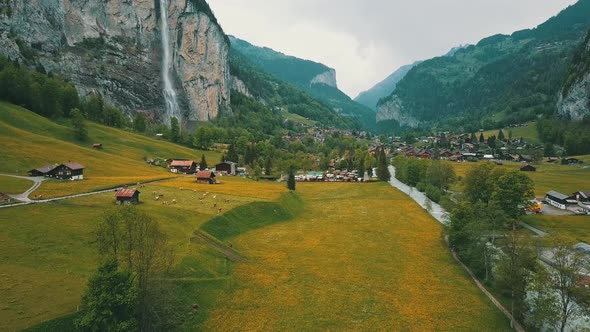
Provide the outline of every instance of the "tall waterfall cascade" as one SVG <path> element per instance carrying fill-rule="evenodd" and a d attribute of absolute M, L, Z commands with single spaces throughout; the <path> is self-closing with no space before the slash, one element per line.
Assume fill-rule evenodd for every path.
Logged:
<path fill-rule="evenodd" d="M 170 34 L 168 22 L 168 0 L 159 0 L 160 4 L 160 17 L 161 37 L 163 53 L 162 70 L 162 77 L 164 84 L 164 88 L 163 92 L 166 103 L 166 114 L 165 121 L 169 123 L 172 117 L 174 117 L 180 120 L 181 116 L 176 92 L 173 85 L 171 76 L 172 58 L 170 43 Z"/>

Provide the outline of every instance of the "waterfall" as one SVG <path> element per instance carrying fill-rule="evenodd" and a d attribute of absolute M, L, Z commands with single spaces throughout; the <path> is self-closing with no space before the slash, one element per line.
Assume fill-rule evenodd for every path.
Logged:
<path fill-rule="evenodd" d="M 160 0 L 160 13 L 161 35 L 163 53 L 162 72 L 162 76 L 164 84 L 164 96 L 166 103 L 166 122 L 170 122 L 171 117 L 176 117 L 180 122 L 180 116 L 179 107 L 176 94 L 172 82 L 170 70 L 172 63 L 172 58 L 171 53 L 168 20 L 168 5 L 167 0 Z"/>

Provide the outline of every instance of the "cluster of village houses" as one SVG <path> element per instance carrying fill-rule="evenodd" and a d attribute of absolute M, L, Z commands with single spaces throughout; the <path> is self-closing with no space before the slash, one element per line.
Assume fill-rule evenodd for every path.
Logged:
<path fill-rule="evenodd" d="M 363 174 L 359 174 L 358 170 L 333 170 L 326 172 L 309 172 L 305 174 L 300 174 L 295 176 L 295 180 L 299 182 L 367 182 L 371 180 L 367 173 Z"/>

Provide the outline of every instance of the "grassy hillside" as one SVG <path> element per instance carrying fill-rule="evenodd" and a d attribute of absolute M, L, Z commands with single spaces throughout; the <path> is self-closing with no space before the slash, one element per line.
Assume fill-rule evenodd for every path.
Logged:
<path fill-rule="evenodd" d="M 188 307 L 197 302 L 200 308 L 196 315 L 187 314 L 183 330 L 209 330 L 298 329 L 475 330 L 508 331 L 508 323 L 453 261 L 441 238 L 441 227 L 410 199 L 385 184 L 369 184 L 299 185 L 297 195 L 287 193 L 284 184 L 224 178 L 222 186 L 199 185 L 184 179 L 148 185 L 141 197 L 143 203 L 139 207 L 158 220 L 176 248 L 176 263 L 171 276 L 177 286 L 177 297 Z M 5 221 L 0 232 L 0 262 L 1 276 L 0 297 L 6 300 L 0 313 L 0 330 L 16 330 L 59 317 L 64 317 L 39 327 L 35 330 L 65 330 L 72 319 L 87 279 L 97 266 L 92 231 L 103 210 L 114 205 L 111 193 L 52 203 L 0 210 L 0 219 Z M 233 264 L 202 241 L 189 241 L 195 229 L 205 229 L 220 222 L 231 227 L 216 234 L 249 258 L 247 262 Z M 165 206 L 150 197 L 153 190 L 179 202 L 175 205 Z M 219 216 L 212 204 L 216 200 L 228 213 Z M 202 205 L 196 198 L 206 191 L 212 192 Z"/>
<path fill-rule="evenodd" d="M 3 161 L 0 165 L 0 173 L 4 173 L 25 175 L 31 169 L 49 164 L 75 161 L 85 166 L 85 180 L 80 182 L 71 182 L 47 181 L 34 193 L 50 197 L 111 187 L 123 184 L 169 177 L 173 175 L 163 168 L 149 166 L 143 161 L 147 158 L 185 158 L 199 161 L 203 153 L 212 164 L 220 159 L 219 154 L 194 150 L 164 141 L 88 122 L 89 138 L 87 142 L 78 142 L 74 140 L 73 130 L 67 126 L 56 123 L 22 108 L 6 103 L 0 103 L 0 138 L 3 143 L 0 147 L 0 153 L 3 157 Z M 91 148 L 92 143 L 102 143 L 104 147 L 101 151 Z"/>
<path fill-rule="evenodd" d="M 492 305 L 475 287 L 464 272 L 454 263 L 441 238 L 441 227 L 423 210 L 404 195 L 385 184 L 356 185 L 344 184 L 324 185 L 300 184 L 297 191 L 305 203 L 305 213 L 291 222 L 279 223 L 245 233 L 233 239 L 232 243 L 250 258 L 249 262 L 235 267 L 232 286 L 219 294 L 217 302 L 202 325 L 187 325 L 186 330 L 204 329 L 216 331 L 239 330 L 340 330 L 491 331 L 508 331 L 508 323 Z"/>
<path fill-rule="evenodd" d="M 513 139 L 517 139 L 522 138 L 528 142 L 533 144 L 537 144 L 541 142 L 537 131 L 537 127 L 536 122 L 528 123 L 527 127 L 509 128 L 503 128 L 504 135 L 508 138 L 511 131 Z M 498 136 L 499 130 L 500 129 L 490 130 L 484 132 L 484 138 L 488 139 L 487 138 L 491 136 Z"/>
<path fill-rule="evenodd" d="M 15 178 L 14 177 L 0 176 L 0 193 L 11 194 L 19 194 L 24 192 L 32 186 L 33 182 L 25 179 Z"/>
<path fill-rule="evenodd" d="M 535 182 L 535 195 L 538 197 L 544 197 L 546 193 L 551 190 L 555 190 L 566 194 L 570 194 L 580 190 L 587 190 L 590 186 L 590 169 L 586 166 L 570 166 L 546 163 L 546 161 L 534 166 L 537 167 L 537 172 L 531 172 L 525 173 Z M 452 163 L 454 169 L 458 176 L 465 176 L 470 169 L 479 163 Z M 518 169 L 524 165 L 520 163 L 505 162 L 503 166 L 510 169 Z M 460 184 L 457 185 L 455 189 L 460 190 Z"/>

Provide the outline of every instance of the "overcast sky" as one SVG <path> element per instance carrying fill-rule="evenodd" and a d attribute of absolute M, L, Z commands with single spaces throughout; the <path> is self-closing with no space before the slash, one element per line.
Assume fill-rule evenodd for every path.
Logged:
<path fill-rule="evenodd" d="M 258 46 L 266 46 L 287 54 L 319 62 L 336 69 L 339 88 L 352 97 L 376 84 L 402 65 L 444 54 L 452 47 L 463 44 L 473 44 L 485 37 L 498 33 L 510 33 L 521 29 L 535 27 L 577 0 L 208 0 L 225 32 L 246 40 Z"/>

